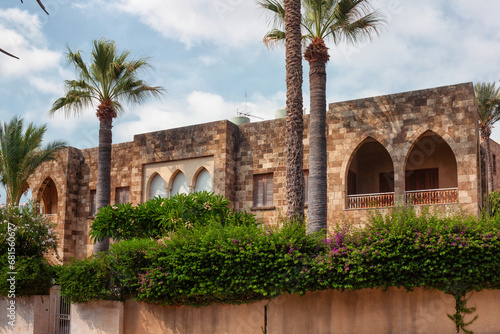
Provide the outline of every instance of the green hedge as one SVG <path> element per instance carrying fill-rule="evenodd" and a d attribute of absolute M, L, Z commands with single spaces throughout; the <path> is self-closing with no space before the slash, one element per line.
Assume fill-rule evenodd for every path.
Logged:
<path fill-rule="evenodd" d="M 304 227 L 299 224 L 285 224 L 280 229 L 254 225 L 226 225 L 214 220 L 191 228 L 179 227 L 174 232 L 159 240 L 133 240 L 113 245 L 109 254 L 75 262 L 63 268 L 59 280 L 63 294 L 81 303 L 90 299 L 123 299 L 132 297 L 148 302 L 175 306 L 186 305 L 197 306 L 215 303 L 240 303 L 273 298 L 286 293 L 303 293 L 316 290 L 402 287 L 410 290 L 416 287 L 429 287 L 454 296 L 456 300 L 456 313 L 450 316 L 459 328 L 465 330 L 464 314 L 474 311 L 467 308 L 465 296 L 467 292 L 500 288 L 500 217 L 478 219 L 467 215 L 440 217 L 424 213 L 418 216 L 413 210 L 395 209 L 392 214 L 384 217 L 375 213 L 366 228 L 357 228 L 347 223 L 339 225 L 325 238 L 320 234 L 307 235 Z"/>
<path fill-rule="evenodd" d="M 128 203 L 113 205 L 101 208 L 91 226 L 89 234 L 93 240 L 101 240 L 104 236 L 118 240 L 129 240 L 133 238 L 160 238 L 164 235 L 181 227 L 202 225 L 210 221 L 217 221 L 223 224 L 240 225 L 256 224 L 254 216 L 245 212 L 239 212 L 229 209 L 230 202 L 221 195 L 215 195 L 210 192 L 197 192 L 189 194 L 179 194 L 169 198 L 156 197 L 135 207 Z"/>

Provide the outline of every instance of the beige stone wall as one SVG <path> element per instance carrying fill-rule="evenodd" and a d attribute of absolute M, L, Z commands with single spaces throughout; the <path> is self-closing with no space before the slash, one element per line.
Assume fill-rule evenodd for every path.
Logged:
<path fill-rule="evenodd" d="M 367 334 L 405 333 L 409 334 L 432 333 L 455 333 L 455 325 L 446 315 L 454 313 L 455 302 L 454 298 L 435 290 L 416 289 L 412 292 L 407 292 L 403 289 L 390 288 L 386 291 L 367 289 L 356 291 L 346 291 L 342 292 L 333 290 L 309 293 L 302 297 L 295 295 L 285 295 L 271 302 L 268 308 L 268 332 L 278 334 L 310 333 Z M 468 302 L 468 307 L 476 307 L 479 318 L 467 328 L 477 333 L 497 333 L 500 326 L 500 318 L 498 312 L 500 297 L 500 290 L 488 290 L 473 294 Z M 470 316 L 465 320 L 472 320 Z"/>
<path fill-rule="evenodd" d="M 129 300 L 125 302 L 124 310 L 125 314 L 124 328 L 125 328 L 124 334 L 133 334 L 137 333 L 146 334 L 154 334 L 158 333 L 173 334 L 180 333 L 187 334 L 191 333 L 236 334 L 261 334 L 264 327 L 264 301 L 250 304 L 234 305 L 214 305 L 196 308 L 190 307 L 183 307 L 177 308 L 160 306 Z"/>
<path fill-rule="evenodd" d="M 301 334 L 305 333 L 372 334 L 401 333 L 411 334 L 432 333 L 455 333 L 455 325 L 446 315 L 455 313 L 455 301 L 453 297 L 434 290 L 418 288 L 411 292 L 396 288 L 390 288 L 386 291 L 379 289 L 366 289 L 355 291 L 344 291 L 330 290 L 307 293 L 303 296 L 295 295 L 284 295 L 269 302 L 263 301 L 250 304 L 234 305 L 214 305 L 196 308 L 190 307 L 166 307 L 129 300 L 124 303 L 114 302 L 102 302 L 72 305 L 71 333 L 77 333 L 141 334 L 172 333 L 194 334 L 203 333 L 219 334 L 262 333 L 265 328 L 267 333 L 282 334 Z M 467 307 L 476 307 L 476 313 L 466 317 L 466 321 L 478 314 L 478 319 L 467 328 L 477 333 L 488 334 L 498 333 L 500 322 L 497 311 L 500 307 L 500 290 L 485 290 L 471 294 Z"/>
<path fill-rule="evenodd" d="M 472 84 L 457 85 L 330 104 L 327 114 L 327 134 L 328 168 L 327 172 L 328 194 L 328 224 L 331 226 L 346 217 L 358 220 L 366 220 L 366 210 L 346 210 L 347 174 L 350 165 L 360 165 L 353 160 L 357 151 L 367 139 L 378 141 L 388 152 L 392 161 L 395 175 L 395 190 L 396 198 L 403 199 L 405 192 L 405 170 L 410 167 L 429 166 L 441 168 L 440 178 L 444 185 L 452 185 L 454 179 L 458 188 L 460 207 L 477 215 L 480 188 L 476 102 Z M 236 207 L 240 210 L 252 209 L 253 205 L 253 175 L 257 174 L 274 173 L 274 207 L 262 209 L 254 208 L 254 212 L 267 223 L 274 223 L 279 216 L 286 212 L 285 189 L 285 119 L 240 125 L 241 139 L 237 157 L 237 164 L 238 175 L 236 191 Z M 304 170 L 308 170 L 308 138 L 309 120 L 306 114 L 305 119 L 304 146 L 305 153 Z M 451 159 L 450 151 L 456 157 L 457 171 L 442 173 L 449 168 L 444 159 Z M 415 163 L 415 158 L 409 156 L 412 151 L 421 158 L 421 164 Z M 440 158 L 440 163 L 436 165 L 436 157 Z"/>
<path fill-rule="evenodd" d="M 11 300 L 4 297 L 0 297 L 0 308 L 2 311 L 0 319 L 0 334 L 50 334 L 50 299 L 48 295 L 46 296 L 35 296 L 19 298 L 15 298 L 15 327 L 13 327 L 7 323 L 11 320 L 7 317 L 7 307 L 11 306 L 10 301 Z"/>
<path fill-rule="evenodd" d="M 457 160 L 457 175 L 460 206 L 472 213 L 478 213 L 479 180 L 478 175 L 478 135 L 475 97 L 472 84 L 457 85 L 357 100 L 331 104 L 327 117 L 328 130 L 327 149 L 329 153 L 328 161 L 328 182 L 329 196 L 328 200 L 329 222 L 337 221 L 344 215 L 357 219 L 362 218 L 359 211 L 345 211 L 347 170 L 351 158 L 359 145 L 368 137 L 375 139 L 385 147 L 391 156 L 394 165 L 396 198 L 403 198 L 405 190 L 405 174 L 409 153 L 421 137 L 430 131 L 440 136 L 452 150 Z M 429 153 L 435 152 L 436 146 L 430 146 Z"/>

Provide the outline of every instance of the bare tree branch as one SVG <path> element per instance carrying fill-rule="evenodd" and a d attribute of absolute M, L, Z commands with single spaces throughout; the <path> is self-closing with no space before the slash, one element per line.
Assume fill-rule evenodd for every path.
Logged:
<path fill-rule="evenodd" d="M 37 0 L 37 2 L 44 12 L 48 15 L 50 15 L 49 14 L 45 7 L 41 1 L 42 0 Z M 19 59 L 17 56 L 11 54 L 0 48 L 0 52 L 5 54 L 9 56 L 14 58 Z M 22 4 L 23 2 L 23 0 L 19 0 L 21 1 Z"/>
<path fill-rule="evenodd" d="M 0 49 L 0 53 L 1 52 L 5 54 L 14 58 L 19 59 L 19 58 L 9 53 L 2 49 Z"/>

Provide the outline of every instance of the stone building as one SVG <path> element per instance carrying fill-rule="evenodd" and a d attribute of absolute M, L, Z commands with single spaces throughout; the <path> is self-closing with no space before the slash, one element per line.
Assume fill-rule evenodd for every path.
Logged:
<path fill-rule="evenodd" d="M 434 204 L 444 207 L 461 208 L 476 214 L 481 202 L 480 154 L 475 94 L 471 83 L 443 87 L 330 104 L 327 114 L 328 188 L 328 222 L 330 226 L 345 217 L 361 220 L 365 218 L 367 209 L 375 207 L 386 210 L 398 203 L 407 203 L 415 205 Z M 168 196 L 180 192 L 210 190 L 229 198 L 236 210 L 250 210 L 270 225 L 286 212 L 285 187 L 285 118 L 266 121 L 236 125 L 226 120 L 143 134 L 134 135 L 134 141 L 113 145 L 111 176 L 111 198 L 113 203 L 129 202 L 137 204 L 155 196 Z M 57 221 L 64 262 L 72 257 L 83 257 L 91 254 L 92 244 L 88 237 L 88 229 L 95 212 L 95 194 L 97 175 L 97 148 L 79 150 L 71 147 L 60 152 L 56 161 L 44 163 L 28 181 L 34 197 L 42 201 L 43 211 Z M 304 171 L 307 182 L 308 169 L 309 117 L 305 114 L 304 150 Z"/>

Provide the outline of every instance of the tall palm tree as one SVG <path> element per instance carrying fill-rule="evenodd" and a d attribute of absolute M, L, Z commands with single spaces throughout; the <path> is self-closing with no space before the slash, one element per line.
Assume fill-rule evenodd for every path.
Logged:
<path fill-rule="evenodd" d="M 284 6 L 277 2 L 260 2 L 260 5 L 276 14 L 275 19 L 275 23 L 286 30 L 282 34 L 288 37 L 285 41 L 286 55 L 286 80 L 287 94 L 286 107 L 287 111 L 286 126 L 286 183 L 287 217 L 292 219 L 297 218 L 302 221 L 304 215 L 304 190 L 303 155 L 303 132 L 304 128 L 303 117 L 303 108 L 302 85 L 303 80 L 301 43 L 302 39 L 301 28 L 301 0 L 284 0 Z"/>
<path fill-rule="evenodd" d="M 500 120 L 500 110 L 499 106 L 500 102 L 500 88 L 496 88 L 494 83 L 477 83 L 474 88 L 478 107 L 478 118 L 481 137 L 485 144 L 486 154 L 486 160 L 487 194 L 493 191 L 493 186 L 492 165 L 489 138 L 490 138 L 492 128 L 495 123 Z"/>
<path fill-rule="evenodd" d="M 126 51 L 119 53 L 116 49 L 115 42 L 102 39 L 94 40 L 91 55 L 91 64 L 86 64 L 82 58 L 81 51 L 74 52 L 69 49 L 67 55 L 67 62 L 74 66 L 79 78 L 78 80 L 69 80 L 65 81 L 66 91 L 64 96 L 55 101 L 49 113 L 53 114 L 58 111 L 62 111 L 68 116 L 72 114 L 78 115 L 92 105 L 97 104 L 97 116 L 100 122 L 99 135 L 98 164 L 98 174 L 96 192 L 97 210 L 110 204 L 110 180 L 112 137 L 112 122 L 123 109 L 122 102 L 128 102 L 132 104 L 141 104 L 151 97 L 159 97 L 163 91 L 163 87 L 151 87 L 138 77 L 140 70 L 146 69 L 151 66 L 146 59 L 129 60 L 130 51 Z M 101 251 L 107 251 L 109 247 L 109 239 L 105 238 L 96 242 L 94 246 L 94 253 Z"/>
<path fill-rule="evenodd" d="M 31 122 L 23 132 L 23 119 L 16 116 L 8 123 L 4 122 L 2 127 L 0 127 L 0 182 L 6 187 L 7 193 L 6 203 L 18 205 L 29 177 L 43 162 L 47 161 L 54 160 L 56 152 L 66 146 L 65 141 L 55 141 L 48 144 L 42 148 L 42 144 L 43 136 L 46 131 L 46 125 L 38 127 Z"/>
<path fill-rule="evenodd" d="M 0 48 L 0 52 L 5 54 L 9 56 L 14 58 L 19 59 L 18 57 Z M 45 7 L 41 1 L 42 0 L 37 0 L 37 2 L 44 12 L 48 15 L 49 15 Z M 23 3 L 23 0 L 21 0 L 21 3 Z"/>
<path fill-rule="evenodd" d="M 368 0 L 302 0 L 304 10 L 302 16 L 301 23 L 304 41 L 309 43 L 303 56 L 309 62 L 310 108 L 309 168 L 308 189 L 309 193 L 308 226 L 308 231 L 319 231 L 327 228 L 327 183 L 326 174 L 327 165 L 326 142 L 326 64 L 329 59 L 328 49 L 325 44 L 325 40 L 330 39 L 336 44 L 345 42 L 353 44 L 377 34 L 381 26 L 385 21 L 382 14 L 372 10 Z M 282 0 L 263 0 L 259 4 L 275 14 L 275 28 L 265 35 L 264 42 L 269 45 L 286 39 L 286 33 L 281 30 L 284 9 Z"/>
<path fill-rule="evenodd" d="M 287 216 L 292 219 L 297 219 L 302 222 L 304 215 L 304 189 L 303 154 L 303 132 L 304 128 L 303 117 L 303 106 L 302 85 L 303 79 L 301 41 L 302 40 L 301 31 L 301 0 L 284 0 L 284 14 L 285 32 L 288 37 L 285 44 L 286 52 L 286 77 L 287 97 L 286 106 L 287 110 L 286 125 L 286 147 L 287 151 L 286 174 L 286 186 Z"/>

